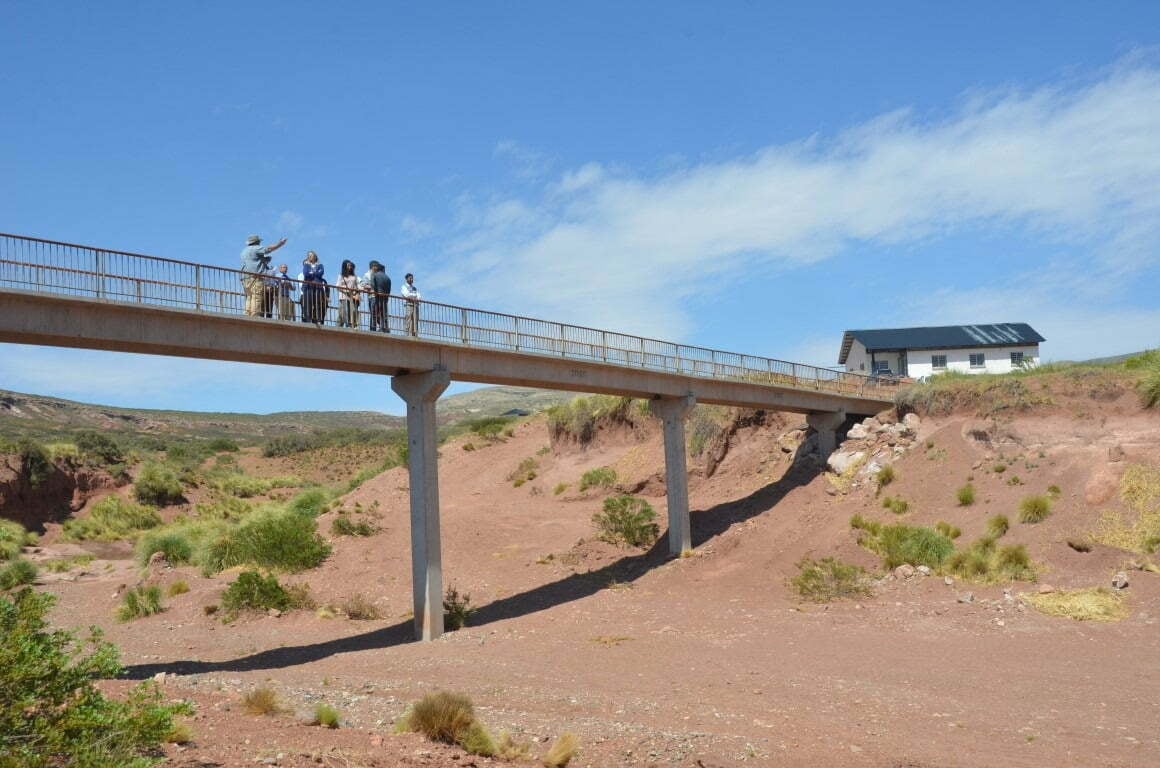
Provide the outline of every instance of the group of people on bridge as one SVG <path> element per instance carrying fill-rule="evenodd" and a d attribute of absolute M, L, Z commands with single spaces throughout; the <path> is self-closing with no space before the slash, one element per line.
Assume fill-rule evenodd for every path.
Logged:
<path fill-rule="evenodd" d="M 241 278 L 245 295 L 245 311 L 246 315 L 324 325 L 328 313 L 332 288 L 337 292 L 338 302 L 336 308 L 338 327 L 360 328 L 364 297 L 369 330 L 389 333 L 391 325 L 389 306 L 392 283 L 384 265 L 376 260 L 371 260 L 365 273 L 359 277 L 353 260 L 342 260 L 339 278 L 332 284 L 327 282 L 324 266 L 314 250 L 307 251 L 297 278 L 292 278 L 287 264 L 281 264 L 275 269 L 271 267 L 271 254 L 287 243 L 286 238 L 264 247 L 259 235 L 250 235 L 241 254 Z M 411 335 L 418 335 L 420 293 L 414 283 L 414 275 L 408 272 L 400 292 L 404 305 L 403 328 Z"/>

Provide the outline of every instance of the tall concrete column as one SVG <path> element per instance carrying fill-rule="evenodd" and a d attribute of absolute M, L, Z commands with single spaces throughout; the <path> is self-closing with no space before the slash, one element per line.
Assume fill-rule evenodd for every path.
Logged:
<path fill-rule="evenodd" d="M 685 421 L 696 402 L 695 397 L 691 394 L 681 397 L 670 397 L 654 399 L 649 402 L 651 412 L 661 420 L 663 425 L 666 471 L 666 499 L 668 518 L 670 555 L 678 555 L 692 548 L 688 498 L 686 459 Z"/>
<path fill-rule="evenodd" d="M 436 415 L 435 402 L 449 384 L 450 378 L 446 369 L 396 376 L 391 381 L 392 390 L 405 401 L 407 406 L 408 457 L 410 482 L 410 516 L 415 637 L 419 640 L 432 640 L 441 636 L 444 627 L 437 460 Z"/>
<path fill-rule="evenodd" d="M 818 451 L 823 462 L 833 453 L 837 446 L 837 429 L 845 422 L 846 414 L 843 410 L 835 412 L 807 413 L 807 424 L 817 432 L 818 438 Z"/>

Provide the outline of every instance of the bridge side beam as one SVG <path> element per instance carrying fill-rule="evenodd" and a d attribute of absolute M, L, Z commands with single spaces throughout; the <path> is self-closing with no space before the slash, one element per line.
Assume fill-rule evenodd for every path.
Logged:
<path fill-rule="evenodd" d="M 444 631 L 443 594 L 437 461 L 436 419 L 436 401 L 449 385 L 450 377 L 446 369 L 396 376 L 391 381 L 392 390 L 405 401 L 407 406 L 408 457 L 410 484 L 410 516 L 415 638 L 424 641 L 439 638 Z"/>
<path fill-rule="evenodd" d="M 818 438 L 818 451 L 823 462 L 837 449 L 837 431 L 846 420 L 846 411 L 840 411 L 836 412 L 815 412 L 807 414 L 807 424 L 817 432 Z"/>
<path fill-rule="evenodd" d="M 670 554 L 676 556 L 692 549 L 687 480 L 685 422 L 697 399 L 690 394 L 682 397 L 661 397 L 649 401 L 650 411 L 662 421 L 663 426 L 666 472 L 666 500 L 668 519 Z"/>

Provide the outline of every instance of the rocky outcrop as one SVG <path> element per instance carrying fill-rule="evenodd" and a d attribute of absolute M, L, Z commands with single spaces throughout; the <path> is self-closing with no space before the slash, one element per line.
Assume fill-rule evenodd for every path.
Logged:
<path fill-rule="evenodd" d="M 0 455 L 0 517 L 16 521 L 32 531 L 43 532 L 45 523 L 62 521 L 70 517 L 72 513 L 82 508 L 92 496 L 118 488 L 118 482 L 104 470 L 85 466 L 76 467 L 64 462 L 51 463 L 39 482 L 32 481 L 18 454 Z"/>

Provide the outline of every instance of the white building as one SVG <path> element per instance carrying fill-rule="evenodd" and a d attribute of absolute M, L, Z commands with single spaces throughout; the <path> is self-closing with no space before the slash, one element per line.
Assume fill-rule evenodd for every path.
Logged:
<path fill-rule="evenodd" d="M 1026 323 L 952 326 L 888 329 L 852 330 L 844 332 L 838 363 L 848 372 L 889 374 L 918 378 L 953 370 L 964 373 L 1005 373 L 1021 366 L 1033 366 L 1039 364 L 1039 343 L 1046 340 Z"/>

